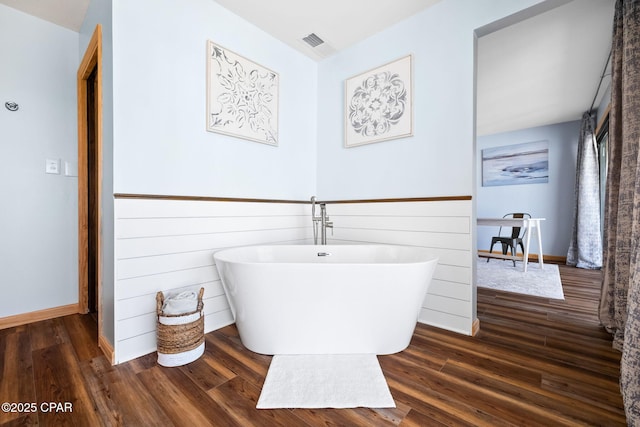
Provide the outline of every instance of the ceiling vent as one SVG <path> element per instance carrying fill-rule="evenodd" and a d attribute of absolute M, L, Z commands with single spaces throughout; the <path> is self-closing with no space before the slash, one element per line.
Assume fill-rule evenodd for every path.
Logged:
<path fill-rule="evenodd" d="M 298 44 L 302 47 L 301 51 L 306 52 L 307 55 L 317 60 L 320 60 L 332 55 L 337 52 L 336 49 L 331 46 L 330 43 L 322 39 L 315 33 L 312 33 L 307 36 L 296 40 Z"/>
<path fill-rule="evenodd" d="M 324 41 L 314 33 L 312 33 L 302 39 L 304 41 L 309 45 L 314 48 L 318 46 L 319 45 L 324 43 Z"/>

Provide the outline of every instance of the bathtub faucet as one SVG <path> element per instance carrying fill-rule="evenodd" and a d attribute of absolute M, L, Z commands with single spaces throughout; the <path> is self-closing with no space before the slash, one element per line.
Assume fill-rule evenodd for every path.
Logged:
<path fill-rule="evenodd" d="M 321 245 L 326 245 L 326 229 L 331 228 L 333 235 L 333 222 L 329 220 L 326 211 L 326 203 L 319 203 L 320 207 L 320 215 L 316 217 L 316 196 L 311 197 L 312 209 L 312 220 L 314 235 L 314 244 L 318 245 L 318 226 L 320 226 L 320 235 Z"/>

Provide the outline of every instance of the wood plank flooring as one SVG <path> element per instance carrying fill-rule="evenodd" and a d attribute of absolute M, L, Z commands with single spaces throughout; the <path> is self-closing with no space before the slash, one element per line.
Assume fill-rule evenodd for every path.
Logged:
<path fill-rule="evenodd" d="M 378 357 L 397 405 L 396 409 L 259 410 L 255 407 L 271 358 L 245 350 L 233 325 L 206 335 L 206 355 L 193 363 L 179 368 L 164 368 L 157 365 L 154 354 L 112 367 L 95 345 L 96 325 L 90 316 L 73 315 L 0 331 L 0 402 L 35 403 L 19 412 L 0 412 L 0 426 L 33 425 L 120 426 L 392 426 L 521 426 L 626 425 L 618 383 L 620 353 L 611 348 L 610 336 L 599 326 L 596 314 L 601 273 L 560 266 L 566 301 L 560 301 L 478 289 L 478 313 L 481 329 L 476 337 L 469 337 L 418 324 L 410 346 L 399 354 Z M 64 413 L 64 406 L 51 406 L 46 402 L 69 403 Z"/>

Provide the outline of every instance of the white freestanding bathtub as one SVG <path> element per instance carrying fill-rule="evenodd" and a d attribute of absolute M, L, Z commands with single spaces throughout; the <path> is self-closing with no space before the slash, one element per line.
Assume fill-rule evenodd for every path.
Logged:
<path fill-rule="evenodd" d="M 264 354 L 345 354 L 354 353 L 389 354 L 401 351 L 407 347 L 414 331 L 421 306 L 438 260 L 429 249 L 414 247 L 386 245 L 272 245 L 242 247 L 218 251 L 214 257 L 242 342 L 249 350 Z"/>

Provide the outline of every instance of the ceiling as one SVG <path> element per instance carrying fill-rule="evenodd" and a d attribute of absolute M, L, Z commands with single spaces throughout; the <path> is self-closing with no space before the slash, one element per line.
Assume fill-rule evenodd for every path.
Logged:
<path fill-rule="evenodd" d="M 315 59 L 321 59 L 356 43 L 415 14 L 420 11 L 438 2 L 439 0 L 328 0 L 315 1 L 284 0 L 213 0 L 298 50 Z M 301 39 L 313 32 L 325 42 L 313 50 Z"/>
<path fill-rule="evenodd" d="M 591 107 L 610 52 L 613 21 L 614 0 L 574 0 L 564 5 L 487 35 L 478 38 L 477 105 L 477 135 L 484 135 L 580 119 L 583 113 Z M 606 76 L 595 102 L 596 109 L 609 84 L 611 76 Z"/>
<path fill-rule="evenodd" d="M 0 3 L 61 26 L 77 32 L 79 31 L 85 16 L 90 0 L 0 0 Z"/>
<path fill-rule="evenodd" d="M 549 11 L 478 38 L 477 111 L 477 134 L 483 135 L 579 119 L 591 105 L 610 50 L 614 0 L 574 0 Z M 313 59 L 319 60 L 348 47 L 438 2 L 440 0 L 324 0 L 317 2 L 294 0 L 211 0 L 216 2 Z M 0 0 L 1 3 L 78 32 L 90 0 Z M 314 49 L 300 39 L 313 32 L 325 42 Z M 609 82 L 606 78 L 596 101 L 596 107 Z M 353 19 L 356 15 L 367 19 Z"/>

